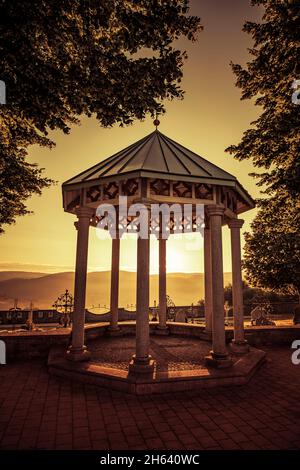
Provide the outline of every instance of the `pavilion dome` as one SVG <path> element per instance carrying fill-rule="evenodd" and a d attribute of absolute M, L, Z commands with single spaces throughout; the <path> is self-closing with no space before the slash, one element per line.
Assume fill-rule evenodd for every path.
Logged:
<path fill-rule="evenodd" d="M 196 177 L 210 179 L 236 181 L 235 177 L 222 169 L 156 130 L 155 131 L 110 157 L 100 162 L 94 166 L 68 181 L 64 184 L 76 183 L 93 180 L 100 178 L 127 174 L 133 172 L 145 172 L 156 173 L 162 176 L 175 175 L 179 177 L 191 178 Z"/>
<path fill-rule="evenodd" d="M 230 207 L 234 213 L 240 213 L 255 207 L 255 202 L 234 176 L 175 141 L 165 135 L 157 130 L 68 180 L 63 184 L 64 206 L 68 212 L 73 212 L 79 203 L 80 198 L 84 197 L 84 203 L 93 204 L 107 199 L 115 201 L 121 195 L 132 196 L 135 200 L 139 196 L 145 198 L 152 194 L 160 201 L 162 196 L 168 202 L 175 198 L 181 200 L 188 199 L 192 202 L 203 200 L 225 203 Z M 82 190 L 87 196 L 82 196 Z"/>

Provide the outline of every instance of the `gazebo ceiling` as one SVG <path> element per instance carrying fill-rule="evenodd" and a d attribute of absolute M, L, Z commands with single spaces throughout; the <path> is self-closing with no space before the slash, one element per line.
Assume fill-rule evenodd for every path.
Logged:
<path fill-rule="evenodd" d="M 224 203 L 224 199 L 231 199 L 232 211 L 237 214 L 253 208 L 255 204 L 251 197 L 234 176 L 156 130 L 155 131 L 110 157 L 100 162 L 63 183 L 64 207 L 66 211 L 71 212 L 80 204 L 88 205 L 98 203 L 104 200 L 115 200 L 121 195 L 126 195 L 133 198 L 155 196 L 156 201 L 164 198 L 166 202 L 174 200 L 185 199 L 195 202 L 201 200 Z M 231 191 L 230 198 L 226 192 L 226 188 Z"/>

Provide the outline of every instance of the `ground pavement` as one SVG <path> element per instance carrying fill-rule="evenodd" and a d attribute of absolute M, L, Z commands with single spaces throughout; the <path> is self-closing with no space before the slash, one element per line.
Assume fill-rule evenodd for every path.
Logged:
<path fill-rule="evenodd" d="M 48 376 L 45 361 L 39 359 L 28 362 L 17 361 L 0 367 L 0 449 L 7 449 L 144 449 L 198 450 L 207 449 L 300 449 L 300 366 L 291 364 L 291 348 L 267 348 L 268 361 L 258 372 L 248 385 L 180 393 L 137 397 Z"/>

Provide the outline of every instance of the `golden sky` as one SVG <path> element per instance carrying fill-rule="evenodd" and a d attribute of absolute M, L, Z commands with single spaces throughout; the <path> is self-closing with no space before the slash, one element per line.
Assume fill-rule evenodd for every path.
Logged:
<path fill-rule="evenodd" d="M 167 114 L 161 118 L 160 131 L 236 176 L 253 197 L 260 195 L 254 180 L 247 174 L 254 169 L 249 162 L 240 163 L 224 152 L 225 147 L 238 142 L 243 133 L 257 116 L 258 111 L 251 102 L 240 102 L 240 91 L 234 85 L 234 77 L 229 65 L 229 61 L 244 64 L 248 58 L 247 47 L 251 46 L 250 38 L 241 30 L 245 20 L 257 20 L 260 15 L 259 8 L 249 7 L 249 0 L 191 0 L 192 13 L 201 16 L 204 29 L 195 45 L 183 40 L 180 45 L 188 51 L 189 58 L 184 67 L 183 87 L 186 92 L 185 99 L 166 103 Z M 45 174 L 57 181 L 56 185 L 44 191 L 41 197 L 35 196 L 29 200 L 28 208 L 35 213 L 18 219 L 16 225 L 6 228 L 6 232 L 0 239 L 0 270 L 22 270 L 48 272 L 70 271 L 74 269 L 76 234 L 73 215 L 65 213 L 62 208 L 61 185 L 64 181 L 150 133 L 154 128 L 150 118 L 126 128 L 102 129 L 94 118 L 83 118 L 80 126 L 74 127 L 68 137 L 58 132 L 52 133 L 57 146 L 52 150 L 31 147 L 30 160 L 45 168 Z M 203 272 L 203 254 L 200 235 L 196 234 L 198 241 L 170 239 L 168 243 L 167 267 L 169 272 Z M 111 258 L 111 240 L 100 240 L 91 228 L 89 252 L 89 270 L 109 270 Z M 133 239 L 121 241 L 121 269 L 136 270 L 136 243 Z M 230 242 L 228 229 L 224 228 L 223 246 L 224 272 L 231 272 L 230 253 Z M 158 253 L 156 239 L 151 244 L 151 273 L 157 272 Z M 248 231 L 249 225 L 255 214 L 254 209 L 243 215 L 245 222 L 244 229 Z"/>

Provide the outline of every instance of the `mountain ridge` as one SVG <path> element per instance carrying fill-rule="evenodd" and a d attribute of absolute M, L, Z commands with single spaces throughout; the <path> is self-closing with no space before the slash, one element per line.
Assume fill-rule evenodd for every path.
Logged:
<path fill-rule="evenodd" d="M 21 272 L 14 271 L 9 279 L 9 272 L 2 271 L 0 274 L 0 309 L 7 309 L 12 307 L 14 303 L 14 299 L 18 299 L 18 306 L 22 308 L 28 307 L 31 300 L 36 308 L 51 308 L 57 297 L 67 289 L 73 294 L 74 282 L 74 272 L 70 271 L 52 274 L 46 273 L 41 273 Z M 195 304 L 204 297 L 204 273 L 167 273 L 167 292 L 170 296 L 176 305 L 186 305 Z M 110 291 L 110 271 L 99 271 L 97 272 L 89 272 L 87 276 L 87 307 L 109 305 Z M 120 278 L 119 305 L 125 307 L 128 305 L 135 304 L 136 288 L 136 273 L 127 271 L 120 270 Z M 150 304 L 154 305 L 154 299 L 158 304 L 158 275 L 153 273 L 150 277 Z M 227 285 L 231 280 L 231 273 L 224 273 L 224 285 Z"/>

